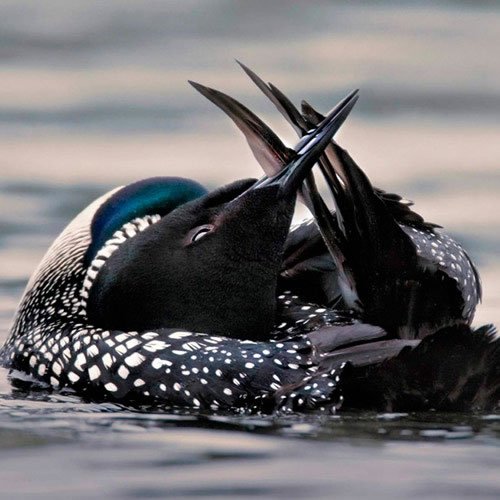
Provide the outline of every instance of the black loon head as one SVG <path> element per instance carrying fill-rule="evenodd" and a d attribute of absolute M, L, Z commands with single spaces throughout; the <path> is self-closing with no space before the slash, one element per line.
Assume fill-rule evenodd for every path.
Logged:
<path fill-rule="evenodd" d="M 236 182 L 181 205 L 161 217 L 153 212 L 148 213 L 156 221 L 122 242 L 104 262 L 90 287 L 87 308 L 89 320 L 103 328 L 139 331 L 164 327 L 175 327 L 215 334 L 231 332 L 240 336 L 258 335 L 270 330 L 273 321 L 276 283 L 283 247 L 293 210 L 293 194 L 277 201 L 279 187 L 275 185 L 264 189 L 251 190 L 237 199 L 256 182 L 252 179 Z M 104 256 L 109 248 L 115 244 L 103 245 L 100 255 Z"/>
<path fill-rule="evenodd" d="M 284 244 L 288 234 L 297 190 L 333 134 L 341 125 L 354 104 L 353 98 L 341 110 L 337 109 L 299 143 L 296 150 L 289 150 L 289 165 L 275 176 L 258 181 L 251 179 L 239 181 L 206 194 L 199 185 L 191 181 L 175 178 L 146 181 L 128 186 L 116 192 L 96 213 L 91 227 L 92 239 L 86 259 L 94 257 L 86 278 L 86 310 L 89 320 L 99 327 L 118 330 L 144 330 L 170 327 L 215 334 L 233 335 L 242 338 L 262 338 L 273 326 L 276 307 L 276 291 Z M 105 241 L 117 226 L 132 215 L 137 223 L 128 229 L 134 237 Z"/>

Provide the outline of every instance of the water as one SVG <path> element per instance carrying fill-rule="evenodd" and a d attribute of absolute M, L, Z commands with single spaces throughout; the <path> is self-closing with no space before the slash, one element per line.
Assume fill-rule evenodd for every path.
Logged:
<path fill-rule="evenodd" d="M 256 110 L 290 143 L 294 135 L 231 61 L 236 56 L 298 101 L 305 96 L 324 111 L 353 87 L 361 87 L 361 100 L 339 137 L 378 185 L 416 200 L 418 210 L 430 220 L 440 223 L 463 242 L 480 267 L 485 295 L 475 323 L 500 322 L 500 267 L 496 253 L 500 243 L 500 119 L 500 65 L 493 49 L 500 45 L 499 2 L 372 2 L 193 1 L 129 2 L 4 0 L 0 5 L 0 333 L 3 342 L 26 281 L 54 237 L 83 206 L 109 188 L 146 176 L 171 174 L 192 177 L 211 186 L 260 173 L 244 141 L 220 113 L 185 84 L 188 78 L 226 90 Z M 255 418 L 223 416 L 175 415 L 157 410 L 138 412 L 116 406 L 90 404 L 71 396 L 11 387 L 5 371 L 0 372 L 0 497 L 103 498 L 205 497 L 350 498 L 499 498 L 500 415 L 348 415 L 324 417 Z"/>

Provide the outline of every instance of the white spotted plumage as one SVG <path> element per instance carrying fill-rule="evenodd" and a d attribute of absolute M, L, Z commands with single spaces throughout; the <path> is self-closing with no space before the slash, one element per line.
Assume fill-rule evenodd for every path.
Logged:
<path fill-rule="evenodd" d="M 305 373 L 313 374 L 314 370 L 310 359 L 311 347 L 306 337 L 298 335 L 290 321 L 280 321 L 276 331 L 278 337 L 267 342 L 259 342 L 214 336 L 175 329 L 163 329 L 147 332 L 119 332 L 98 328 L 86 322 L 86 301 L 95 278 L 106 261 L 124 241 L 159 221 L 160 217 L 155 215 L 134 219 L 115 233 L 98 252 L 88 268 L 83 267 L 83 258 L 90 240 L 90 224 L 94 211 L 112 192 L 87 208 L 71 223 L 50 248 L 27 288 L 9 338 L 1 353 L 6 363 L 45 381 L 55 388 L 71 387 L 92 397 L 134 402 L 140 401 L 218 410 L 222 408 L 257 411 L 286 384 L 298 384 Z M 324 322 L 335 321 L 335 313 L 311 304 L 299 305 L 298 297 L 287 291 L 278 299 L 289 311 L 294 307 L 323 316 Z"/>

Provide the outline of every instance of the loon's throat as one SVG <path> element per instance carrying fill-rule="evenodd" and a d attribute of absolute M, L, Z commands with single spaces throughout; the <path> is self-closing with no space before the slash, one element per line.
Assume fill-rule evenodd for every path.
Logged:
<path fill-rule="evenodd" d="M 136 218 L 125 224 L 118 230 L 113 235 L 101 248 L 91 262 L 85 275 L 80 293 L 80 308 L 79 315 L 83 316 L 87 316 L 87 303 L 91 289 L 102 267 L 115 251 L 125 242 L 161 220 L 161 215 L 154 214 Z"/>

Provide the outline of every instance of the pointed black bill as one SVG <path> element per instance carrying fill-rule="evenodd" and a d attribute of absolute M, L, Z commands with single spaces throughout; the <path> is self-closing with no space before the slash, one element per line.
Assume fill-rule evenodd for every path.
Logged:
<path fill-rule="evenodd" d="M 301 113 L 284 93 L 271 83 L 267 84 L 253 71 L 242 63 L 237 61 L 244 71 L 256 85 L 271 101 L 277 109 L 292 126 L 300 137 L 323 120 L 325 116 L 317 117 L 313 122 L 305 112 Z M 320 196 L 312 176 L 306 178 L 306 185 L 304 191 L 304 198 L 308 207 L 322 225 L 322 234 L 326 232 L 332 237 L 330 230 L 337 224 L 332 219 L 329 211 Z M 344 205 L 344 210 L 348 209 L 344 202 L 341 183 L 331 166 L 331 162 L 335 160 L 335 154 L 331 146 L 327 145 L 319 160 L 320 168 L 330 189 L 335 196 L 335 203 Z M 358 94 L 357 89 L 336 105 L 335 109 L 341 109 L 349 99 Z M 342 219 L 340 215 L 338 223 L 342 224 Z M 330 244 L 325 239 L 326 245 Z"/>
<path fill-rule="evenodd" d="M 306 135 L 294 150 L 287 148 L 268 126 L 246 107 L 231 97 L 219 91 L 191 81 L 192 86 L 227 114 L 244 134 L 254 155 L 269 178 L 281 172 L 278 178 L 274 179 L 275 183 L 280 181 L 283 186 L 288 185 L 296 191 L 299 187 L 293 179 L 297 178 L 304 179 L 302 172 L 310 169 L 314 163 L 310 164 L 309 156 L 317 150 L 317 144 L 314 148 L 315 141 L 319 141 L 323 133 L 333 135 L 344 122 L 357 99 L 357 92 L 353 92 L 334 108 L 330 114 L 319 124 L 317 129 Z M 306 203 L 313 213 L 320 218 L 329 210 L 319 196 L 311 196 L 305 192 Z M 317 193 L 312 177 L 308 180 L 309 192 Z M 295 166 L 283 172 L 285 166 L 290 164 L 293 160 Z M 270 179 L 263 179 L 259 182 L 269 185 Z M 287 98 L 282 93 L 282 97 L 285 107 Z M 328 221 L 324 220 L 323 228 L 328 226 Z M 330 117 L 334 121 L 330 124 L 327 123 Z M 305 155 L 309 148 L 314 150 Z M 255 189 L 261 184 L 257 183 Z M 330 239 L 334 238 L 332 233 Z"/>
<path fill-rule="evenodd" d="M 299 136 L 303 136 L 311 128 L 321 122 L 324 118 L 311 122 L 305 114 L 301 114 L 299 111 L 283 92 L 271 83 L 266 84 L 257 74 L 241 62 L 237 61 L 244 71 L 256 85 L 270 100 L 278 110 L 297 132 Z M 334 175 L 332 178 L 332 170 L 328 168 L 329 156 L 332 156 L 331 148 L 327 146 L 320 160 L 320 167 L 331 190 L 336 192 L 338 199 L 341 195 L 341 190 L 338 180 Z M 309 209 L 316 215 L 316 211 L 322 212 L 322 204 L 313 179 L 309 178 L 306 188 L 305 198 Z M 336 105 L 335 109 L 341 109 L 349 99 L 358 94 L 359 90 L 357 89 Z M 321 164 L 325 164 L 324 168 Z"/>
<path fill-rule="evenodd" d="M 263 179 L 255 184 L 251 189 L 255 189 L 271 185 L 279 185 L 284 196 L 288 195 L 298 189 L 322 153 L 324 149 L 330 142 L 333 136 L 343 123 L 354 106 L 358 98 L 357 93 L 351 93 L 347 98 L 343 100 L 341 106 L 337 106 L 312 130 L 305 135 L 294 148 L 295 155 L 288 165 L 273 177 Z"/>

